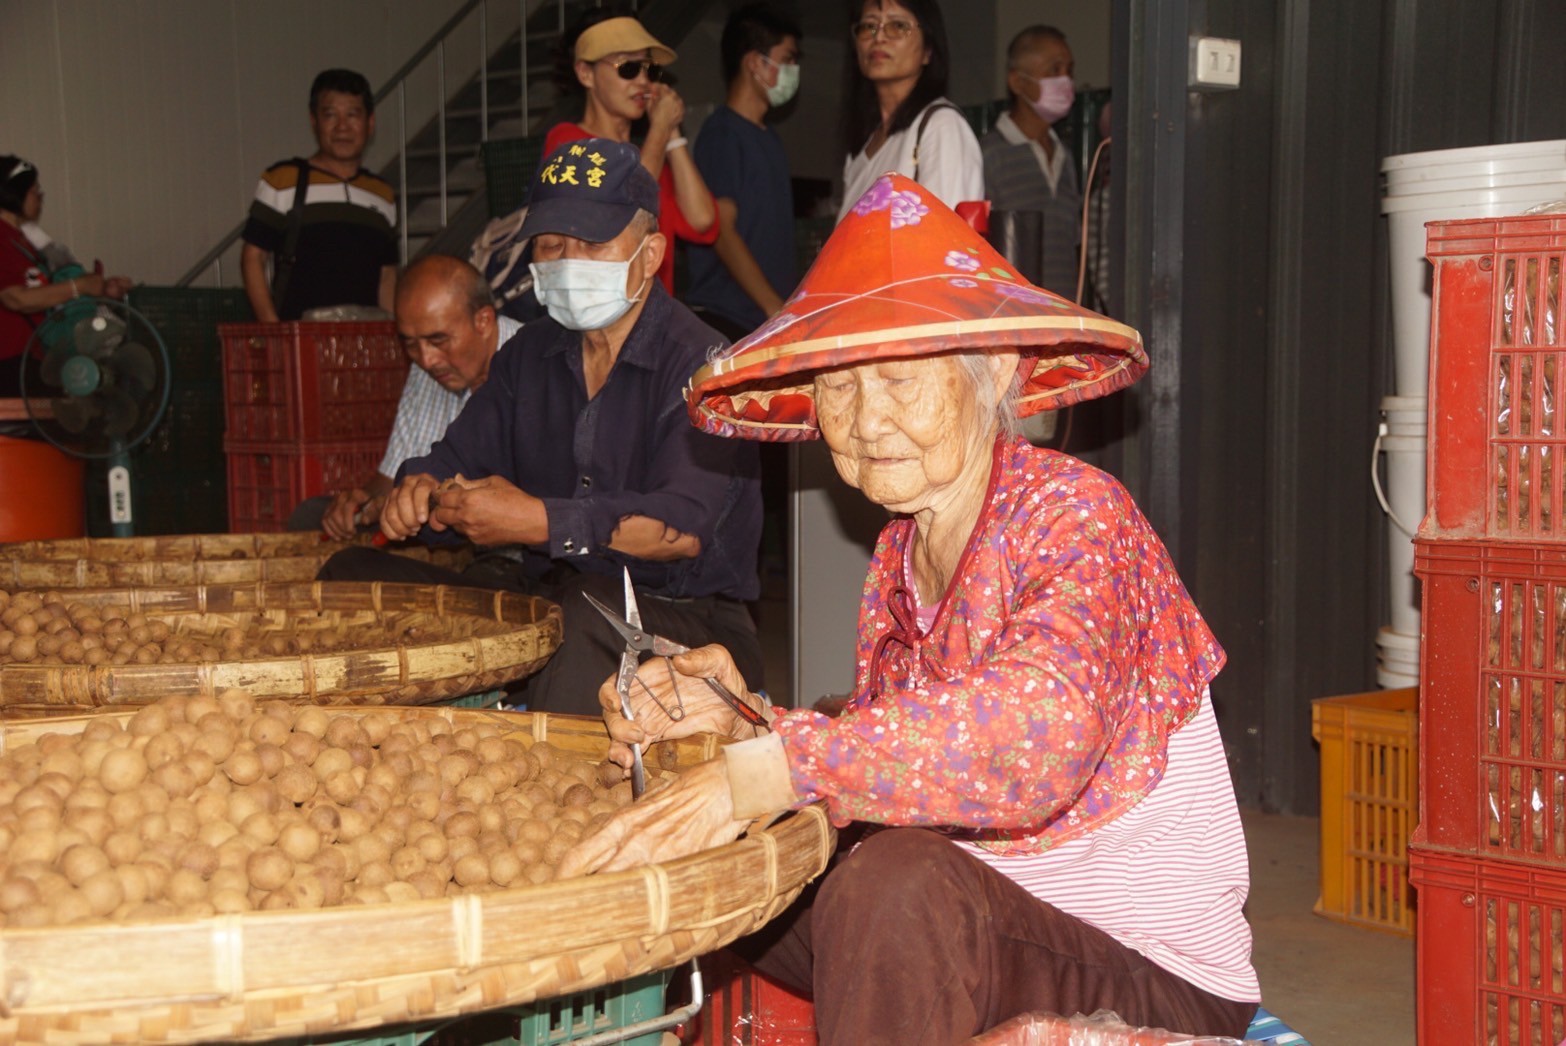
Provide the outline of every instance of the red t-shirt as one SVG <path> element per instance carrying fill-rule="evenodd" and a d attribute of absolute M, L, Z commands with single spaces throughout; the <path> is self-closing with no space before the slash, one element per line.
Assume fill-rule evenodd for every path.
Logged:
<path fill-rule="evenodd" d="M 659 176 L 660 198 L 659 229 L 671 242 L 657 274 L 666 291 L 673 294 L 674 252 L 674 238 L 704 245 L 714 244 L 720 232 L 720 223 L 715 219 L 707 232 L 698 232 L 691 225 L 679 207 L 670 166 L 666 161 Z M 592 132 L 576 123 L 563 122 L 554 126 L 547 134 L 543 151 L 547 156 L 560 146 L 570 142 L 594 136 Z M 716 201 L 713 205 L 716 214 Z"/>
<path fill-rule="evenodd" d="M 8 222 L 0 221 L 0 289 L 15 286 L 34 288 L 49 284 L 47 271 L 39 255 L 22 232 Z M 0 306 L 0 359 L 7 360 L 19 357 L 23 352 L 36 326 L 35 317 L 43 314 L 23 314 Z"/>

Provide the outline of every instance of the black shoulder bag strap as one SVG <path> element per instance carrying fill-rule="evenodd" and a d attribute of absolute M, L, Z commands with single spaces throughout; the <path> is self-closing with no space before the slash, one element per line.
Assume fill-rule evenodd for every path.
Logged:
<path fill-rule="evenodd" d="M 929 121 L 936 112 L 943 109 L 950 109 L 962 113 L 958 106 L 947 102 L 943 102 L 929 106 L 922 114 L 917 128 L 913 154 L 913 169 L 912 181 L 920 182 L 919 171 L 919 155 L 922 136 Z"/>
<path fill-rule="evenodd" d="M 274 271 L 272 291 L 274 308 L 280 309 L 297 259 L 297 251 L 303 220 L 303 214 L 309 189 L 311 168 L 308 160 L 296 158 L 297 176 L 294 196 L 283 241 L 280 249 L 274 258 Z"/>

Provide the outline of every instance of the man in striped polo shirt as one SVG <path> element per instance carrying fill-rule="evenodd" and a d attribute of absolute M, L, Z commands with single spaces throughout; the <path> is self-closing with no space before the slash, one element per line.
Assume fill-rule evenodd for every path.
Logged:
<path fill-rule="evenodd" d="M 1039 285 L 1066 298 L 1074 298 L 1077 277 L 1081 197 L 1073 157 L 1052 126 L 1067 116 L 1075 100 L 1074 59 L 1063 33 L 1052 26 L 1035 25 L 1022 30 L 1012 40 L 1007 49 L 1007 85 L 1012 104 L 981 141 L 986 195 L 993 208 L 1006 211 L 1035 212 L 1041 215 L 1042 256 L 1037 260 Z"/>
<path fill-rule="evenodd" d="M 378 306 L 390 313 L 398 259 L 395 233 L 395 193 L 390 184 L 359 165 L 375 126 L 373 96 L 365 76 L 347 69 L 329 69 L 316 76 L 310 92 L 310 122 L 319 148 L 308 160 L 293 158 L 270 166 L 259 182 L 244 232 L 241 262 L 244 286 L 258 321 L 298 320 L 307 309 L 340 305 Z M 306 186 L 299 213 L 294 212 L 301 180 Z"/>

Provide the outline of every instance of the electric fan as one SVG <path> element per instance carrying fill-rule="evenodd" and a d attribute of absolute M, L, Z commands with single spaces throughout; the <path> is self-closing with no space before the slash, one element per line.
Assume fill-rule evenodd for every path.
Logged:
<path fill-rule="evenodd" d="M 67 453 L 86 459 L 107 460 L 110 521 L 114 537 L 133 535 L 129 452 L 152 434 L 168 406 L 170 391 L 170 358 L 161 335 L 141 313 L 121 301 L 83 297 L 54 312 L 34 332 L 23 358 L 21 389 L 30 419 L 45 439 Z"/>

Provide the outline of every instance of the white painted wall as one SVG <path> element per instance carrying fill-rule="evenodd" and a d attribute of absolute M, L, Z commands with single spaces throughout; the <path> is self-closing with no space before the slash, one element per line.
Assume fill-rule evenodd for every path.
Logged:
<path fill-rule="evenodd" d="M 312 149 L 305 109 L 309 81 L 320 68 L 336 65 L 358 68 L 378 86 L 459 6 L 462 0 L 266 0 L 43 0 L 4 4 L 6 30 L 0 37 L 0 152 L 15 152 L 38 164 L 47 196 L 42 225 L 85 260 L 100 258 L 113 270 L 150 283 L 170 283 L 242 218 L 260 172 L 268 163 Z M 1016 29 L 1042 20 L 1069 34 L 1083 85 L 1102 86 L 1109 81 L 1109 0 L 980 0 L 947 11 L 954 61 L 951 95 L 962 104 L 1002 94 L 1004 46 Z M 806 10 L 805 66 L 799 100 L 789 118 L 778 125 L 795 174 L 835 180 L 841 173 L 840 117 L 843 64 L 852 58 L 838 18 Z M 714 13 L 681 44 L 681 85 L 696 117 L 722 101 L 717 49 L 726 6 L 714 3 Z M 470 28 L 453 41 L 448 54 L 448 84 L 453 88 L 478 66 L 477 29 Z M 416 128 L 435 110 L 433 62 L 409 83 L 409 124 Z M 375 169 L 392 154 L 396 105 L 384 104 L 367 165 Z M 490 2 L 491 49 L 516 27 L 516 3 Z M 235 251 L 225 261 L 226 281 L 235 283 Z"/>
<path fill-rule="evenodd" d="M 244 216 L 259 173 L 273 161 L 314 151 L 307 118 L 308 84 L 320 69 L 338 65 L 362 71 L 377 88 L 461 5 L 461 0 L 269 0 L 264 4 L 243 0 L 58 0 L 34 3 L 7 2 L 0 48 L 0 153 L 16 153 L 38 164 L 46 198 L 41 225 L 88 263 L 100 257 L 111 270 L 154 285 L 170 283 Z M 478 67 L 477 24 L 473 23 L 448 49 L 447 71 L 452 90 Z M 417 128 L 435 109 L 432 69 L 409 84 L 410 127 Z M 376 169 L 389 156 L 396 127 L 396 106 L 384 102 L 367 166 Z M 492 2 L 490 48 L 516 29 L 516 3 Z M 237 269 L 226 268 L 227 282 L 237 283 Z"/>

